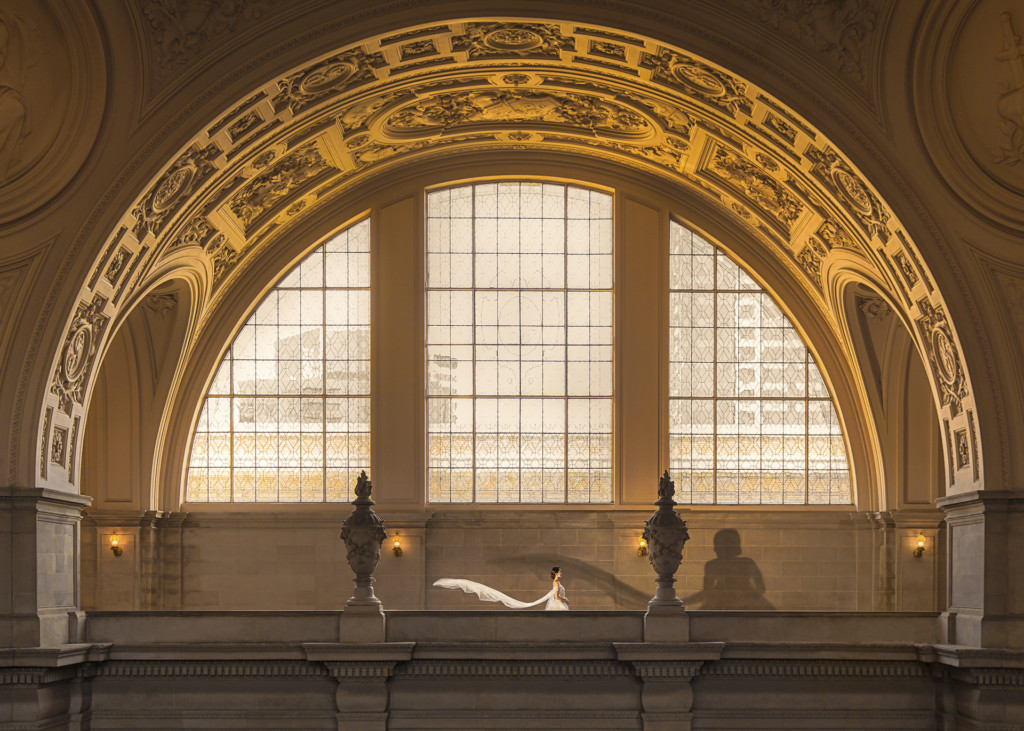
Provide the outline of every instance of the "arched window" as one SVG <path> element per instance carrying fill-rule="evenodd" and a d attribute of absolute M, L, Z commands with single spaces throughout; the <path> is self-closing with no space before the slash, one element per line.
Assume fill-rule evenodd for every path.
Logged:
<path fill-rule="evenodd" d="M 846 450 L 837 414 L 817 364 L 795 328 L 768 293 L 725 253 L 676 222 L 670 224 L 670 383 L 670 470 L 675 478 L 678 501 L 696 504 L 851 504 L 851 492 Z"/>
<path fill-rule="evenodd" d="M 358 471 L 370 468 L 370 255 L 369 220 L 363 220 L 325 242 L 296 265 L 260 303 L 234 339 L 212 381 L 196 427 L 188 468 L 186 502 L 349 502 Z"/>
<path fill-rule="evenodd" d="M 607 503 L 612 501 L 612 271 L 612 196 L 579 187 L 548 183 L 504 182 L 475 184 L 433 191 L 427 195 L 427 334 L 427 495 L 430 502 L 528 503 Z"/>

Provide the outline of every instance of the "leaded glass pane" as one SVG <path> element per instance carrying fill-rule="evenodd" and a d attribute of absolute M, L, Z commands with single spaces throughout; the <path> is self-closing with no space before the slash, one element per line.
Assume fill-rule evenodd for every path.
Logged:
<path fill-rule="evenodd" d="M 543 183 L 485 183 L 430 192 L 427 198 L 426 292 L 427 496 L 431 502 L 523 503 L 611 503 L 613 302 L 612 297 L 612 196 L 576 187 Z"/>
<path fill-rule="evenodd" d="M 324 243 L 295 266 L 262 301 L 240 329 L 213 378 L 196 427 L 187 474 L 185 495 L 188 502 L 317 502 L 350 501 L 358 472 L 369 467 L 370 325 L 369 221 L 362 221 Z"/>
<path fill-rule="evenodd" d="M 821 372 L 796 329 L 773 300 L 741 266 L 697 234 L 672 221 L 670 229 L 669 358 L 669 436 L 670 468 L 676 480 L 678 501 L 699 504 L 848 504 L 852 503 L 848 461 L 839 421 Z"/>

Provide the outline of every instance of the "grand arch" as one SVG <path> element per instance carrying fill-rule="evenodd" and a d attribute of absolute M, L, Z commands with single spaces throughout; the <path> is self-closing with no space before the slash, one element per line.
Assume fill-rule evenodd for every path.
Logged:
<path fill-rule="evenodd" d="M 110 335 L 149 291 L 168 279 L 187 278 L 192 284 L 192 321 L 182 364 L 221 303 L 259 259 L 306 220 L 369 184 L 425 161 L 483 152 L 542 157 L 553 154 L 597 160 L 666 180 L 737 222 L 796 282 L 850 362 L 854 358 L 844 312 L 844 288 L 852 282 L 869 282 L 905 322 L 928 369 L 935 406 L 941 416 L 950 493 L 977 489 L 983 479 L 979 418 L 961 342 L 942 292 L 923 255 L 891 207 L 837 145 L 783 100 L 709 59 L 656 38 L 588 22 L 526 17 L 498 21 L 464 18 L 412 25 L 348 43 L 297 66 L 251 90 L 191 137 L 143 188 L 99 247 L 67 320 L 37 417 L 35 446 L 38 484 L 74 491 L 84 421 L 95 374 Z"/>
<path fill-rule="evenodd" d="M 858 338 L 846 322 L 851 292 L 872 293 L 895 313 L 920 357 L 938 418 L 950 549 L 948 604 L 966 618 L 958 642 L 1022 647 L 1018 559 L 1014 535 L 1021 467 L 1024 264 L 1020 252 L 1020 122 L 1013 105 L 1020 92 L 1019 18 L 993 2 L 943 4 L 860 0 L 848 3 L 582 1 L 554 9 L 526 0 L 480 9 L 475 2 L 410 0 L 364 8 L 320 0 L 212 2 L 112 4 L 49 0 L 11 4 L 31 24 L 0 17 L 46 53 L 7 37 L 4 60 L 5 112 L 48 109 L 30 128 L 7 124 L 0 170 L 0 301 L 9 315 L 0 324 L 4 376 L 0 402 L 12 425 L 1 436 L 9 491 L 30 501 L 80 503 L 83 434 L 95 382 L 110 344 L 144 302 L 158 309 L 172 291 L 189 311 L 171 391 L 181 402 L 210 342 L 280 250 L 325 225 L 333 208 L 354 214 L 362 193 L 425 171 L 472 160 L 500 162 L 504 170 L 527 175 L 522 163 L 540 160 L 577 180 L 571 169 L 610 170 L 642 187 L 664 180 L 664 193 L 701 207 L 722 244 L 734 232 L 777 275 L 772 281 L 807 308 L 797 318 L 833 349 L 837 378 L 846 382 L 843 422 L 863 435 L 859 480 L 873 485 L 858 509 L 885 510 L 869 396 L 856 382 Z M 144 482 L 157 484 L 184 450 L 164 454 Z M 36 580 L 37 568 L 11 558 L 14 574 Z M 61 608 L 46 607 L 55 633 L 67 625 Z M 42 615 L 42 600 L 31 599 L 27 615 Z M 77 564 L 60 580 L 77 582 Z"/>

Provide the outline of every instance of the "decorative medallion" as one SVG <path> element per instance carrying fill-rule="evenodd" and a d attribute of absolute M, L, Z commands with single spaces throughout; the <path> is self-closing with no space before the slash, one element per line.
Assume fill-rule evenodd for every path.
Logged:
<path fill-rule="evenodd" d="M 847 163 L 839 157 L 837 153 L 829 147 L 820 150 L 811 146 L 806 152 L 806 157 L 813 163 L 811 173 L 833 193 L 868 234 L 876 236 L 884 243 L 890 238 L 890 232 L 887 225 L 890 215 L 884 208 L 879 200 L 866 186 Z"/>
<path fill-rule="evenodd" d="M 275 205 L 303 187 L 326 171 L 336 169 L 325 160 L 316 143 L 312 141 L 279 162 L 271 168 L 259 174 L 229 200 L 228 206 L 247 229 L 259 218 L 272 209 Z"/>
<path fill-rule="evenodd" d="M 280 111 L 286 107 L 295 115 L 328 98 L 376 79 L 374 69 L 387 65 L 384 56 L 380 52 L 368 53 L 364 48 L 354 48 L 312 65 L 278 82 L 279 91 L 272 101 L 275 110 Z"/>
<path fill-rule="evenodd" d="M 58 397 L 58 409 L 70 416 L 74 402 L 83 406 L 83 391 L 100 342 L 110 318 L 102 312 L 107 303 L 107 299 L 101 295 L 95 294 L 91 303 L 80 302 L 66 338 L 51 384 L 50 392 Z"/>
<path fill-rule="evenodd" d="M 559 58 L 561 51 L 575 52 L 575 38 L 564 35 L 558 25 L 530 23 L 493 23 L 467 23 L 464 34 L 452 37 L 452 51 L 457 52 L 466 52 L 469 61 L 489 58 Z"/>
<path fill-rule="evenodd" d="M 1010 82 L 1006 83 L 996 102 L 996 108 L 1003 137 L 1003 143 L 993 150 L 992 157 L 995 163 L 1012 166 L 1024 162 L 1024 46 L 1014 29 L 1012 18 L 1009 12 L 1002 12 L 1000 16 L 1002 45 L 995 58 L 1007 65 Z"/>
<path fill-rule="evenodd" d="M 167 222 L 193 193 L 217 171 L 213 161 L 221 154 L 220 148 L 213 142 L 203 149 L 194 143 L 182 156 L 178 158 L 144 197 L 140 203 L 132 212 L 135 221 L 133 232 L 137 240 L 141 242 L 148 232 L 158 236 Z"/>
<path fill-rule="evenodd" d="M 942 405 L 949 404 L 951 416 L 955 418 L 962 410 L 962 400 L 968 396 L 965 375 L 959 354 L 954 344 L 954 340 L 942 307 L 934 307 L 924 298 L 917 302 L 922 315 L 916 320 L 938 389 Z"/>
<path fill-rule="evenodd" d="M 652 70 L 652 80 L 659 82 L 680 91 L 697 100 L 713 107 L 733 118 L 740 113 L 750 115 L 752 110 L 752 100 L 745 95 L 746 85 L 728 74 L 692 57 L 666 49 L 660 49 L 660 55 L 642 54 L 641 65 Z"/>

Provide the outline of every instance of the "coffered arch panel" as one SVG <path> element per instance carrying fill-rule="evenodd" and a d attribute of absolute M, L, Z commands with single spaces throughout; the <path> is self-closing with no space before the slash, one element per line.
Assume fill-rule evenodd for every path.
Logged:
<path fill-rule="evenodd" d="M 318 209 L 343 203 L 372 181 L 382 181 L 411 164 L 442 161 L 456 154 L 559 155 L 644 173 L 694 191 L 712 207 L 757 238 L 823 320 L 839 333 L 843 306 L 830 292 L 830 279 L 846 265 L 870 273 L 900 309 L 927 364 L 936 406 L 953 429 L 976 429 L 974 397 L 961 346 L 942 295 L 918 248 L 889 205 L 833 142 L 780 99 L 708 59 L 651 38 L 607 27 L 541 18 L 495 20 L 470 18 L 413 26 L 329 52 L 259 86 L 198 132 L 141 192 L 108 239 L 67 320 L 62 346 L 54 353 L 49 392 L 40 407 L 37 437 L 42 465 L 54 433 L 87 407 L 94 360 L 105 336 L 105 323 L 118 316 L 134 289 L 147 286 L 164 259 L 188 252 L 211 276 L 192 342 L 261 254 L 286 238 Z M 974 449 L 967 467 L 956 471 L 952 491 L 976 489 L 983 478 L 981 453 Z M 43 484 L 68 488 L 67 468 L 39 474 Z"/>

